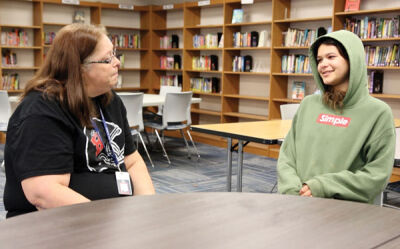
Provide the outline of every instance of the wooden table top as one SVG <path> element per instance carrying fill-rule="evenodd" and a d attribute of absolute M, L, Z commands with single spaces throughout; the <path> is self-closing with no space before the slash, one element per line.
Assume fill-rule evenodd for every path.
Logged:
<path fill-rule="evenodd" d="M 274 194 L 246 193 L 189 193 L 187 194 L 171 194 L 108 199 L 36 212 L 16 217 L 0 222 L 0 247 L 5 248 L 202 248 L 336 248 L 372 248 L 387 242 L 400 236 L 400 211 L 366 204 L 328 199 L 312 198 Z"/>
<path fill-rule="evenodd" d="M 277 139 L 281 139 L 284 138 L 290 129 L 292 121 L 290 120 L 272 120 L 268 121 L 262 121 L 248 122 L 232 123 L 214 124 L 196 125 L 192 125 L 191 127 L 193 131 L 196 131 L 225 137 L 229 137 L 242 140 L 261 143 L 268 144 L 275 143 Z"/>

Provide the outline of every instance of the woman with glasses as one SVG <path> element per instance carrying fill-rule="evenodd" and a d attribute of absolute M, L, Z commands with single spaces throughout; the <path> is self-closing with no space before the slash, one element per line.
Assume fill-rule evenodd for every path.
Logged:
<path fill-rule="evenodd" d="M 27 83 L 20 103 L 10 119 L 8 129 L 5 151 L 6 182 L 4 194 L 4 202 L 8 217 L 38 210 L 108 198 L 133 195 L 154 194 L 154 188 L 145 164 L 135 147 L 126 116 L 126 110 L 121 100 L 112 90 L 117 81 L 120 62 L 115 56 L 115 51 L 111 42 L 107 36 L 104 28 L 81 24 L 72 24 L 60 29 L 52 46 L 49 50 L 43 65 L 31 81 Z"/>

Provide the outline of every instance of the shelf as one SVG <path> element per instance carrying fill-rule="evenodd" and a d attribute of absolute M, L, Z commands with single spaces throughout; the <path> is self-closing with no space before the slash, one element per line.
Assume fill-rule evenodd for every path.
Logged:
<path fill-rule="evenodd" d="M 375 42 L 390 41 L 400 41 L 400 37 L 389 37 L 385 38 L 374 38 L 360 39 L 364 42 Z"/>
<path fill-rule="evenodd" d="M 302 101 L 300 100 L 295 99 L 283 98 L 273 98 L 273 101 L 277 102 L 288 103 L 299 103 Z"/>
<path fill-rule="evenodd" d="M 116 50 L 119 51 L 137 51 L 144 52 L 149 50 L 146 48 L 128 48 L 116 47 Z"/>
<path fill-rule="evenodd" d="M 372 96 L 376 98 L 385 99 L 400 99 L 400 95 L 390 94 L 369 94 Z"/>
<path fill-rule="evenodd" d="M 222 48 L 189 48 L 185 50 L 189 51 L 221 51 L 224 49 Z"/>
<path fill-rule="evenodd" d="M 202 109 L 196 108 L 191 108 L 191 112 L 193 113 L 202 114 L 214 116 L 220 116 L 221 114 L 220 112 L 216 111 Z"/>
<path fill-rule="evenodd" d="M 367 66 L 367 69 L 370 70 L 400 70 L 400 67 L 396 67 L 392 66 L 393 67 L 387 66 Z"/>
<path fill-rule="evenodd" d="M 39 50 L 42 48 L 39 46 L 4 46 L 2 45 L 0 46 L 3 50 L 3 48 L 6 49 L 28 49 Z"/>
<path fill-rule="evenodd" d="M 105 26 L 107 30 L 112 29 L 122 29 L 126 30 L 141 31 L 148 31 L 148 29 L 138 28 L 134 27 L 130 27 L 116 26 Z"/>
<path fill-rule="evenodd" d="M 185 70 L 186 72 L 195 73 L 209 73 L 220 74 L 223 72 L 221 71 L 204 70 L 195 70 L 189 69 L 191 70 Z"/>
<path fill-rule="evenodd" d="M 150 69 L 144 68 L 119 68 L 119 71 L 146 71 Z"/>
<path fill-rule="evenodd" d="M 272 49 L 281 50 L 308 50 L 309 48 L 309 46 L 293 47 L 289 47 L 281 46 L 279 47 L 275 47 Z"/>
<path fill-rule="evenodd" d="M 296 76 L 294 77 L 298 76 L 301 77 L 299 76 L 304 77 L 313 77 L 313 74 L 309 73 L 311 74 L 305 73 L 272 73 L 273 76 Z"/>
<path fill-rule="evenodd" d="M 65 26 L 71 23 L 53 23 L 43 22 L 43 26 L 61 26 L 59 27 Z"/>
<path fill-rule="evenodd" d="M 184 70 L 180 69 L 168 69 L 156 68 L 152 70 L 156 71 L 160 71 L 173 72 L 181 72 Z"/>
<path fill-rule="evenodd" d="M 143 87 L 122 87 L 120 88 L 114 88 L 113 90 L 117 92 L 132 91 L 146 91 L 146 92 L 150 89 Z"/>
<path fill-rule="evenodd" d="M 234 27 L 249 26 L 264 25 L 268 25 L 272 24 L 272 21 L 264 21 L 262 22 L 249 22 L 245 23 L 225 24 L 226 27 Z"/>
<path fill-rule="evenodd" d="M 190 29 L 198 29 L 213 28 L 223 28 L 223 25 L 221 24 L 219 25 L 205 25 L 189 26 L 183 28 Z"/>
<path fill-rule="evenodd" d="M 16 90 L 7 90 L 8 93 L 12 94 L 19 93 L 23 93 L 24 90 L 20 89 Z"/>
<path fill-rule="evenodd" d="M 230 48 L 225 48 L 225 50 L 232 51 L 250 50 L 269 50 L 272 48 L 270 47 L 228 47 Z"/>
<path fill-rule="evenodd" d="M 29 29 L 41 29 L 41 26 L 33 26 L 17 25 L 0 25 L 1 28 L 14 28 Z"/>
<path fill-rule="evenodd" d="M 41 67 L 10 67 L 4 66 L 0 68 L 3 70 L 37 70 Z"/>
<path fill-rule="evenodd" d="M 182 51 L 184 50 L 181 48 L 156 48 L 158 49 L 153 49 L 153 51 L 159 52 L 174 51 L 179 51 L 177 52 Z"/>
<path fill-rule="evenodd" d="M 222 114 L 225 116 L 235 117 L 242 118 L 251 119 L 264 121 L 268 120 L 268 116 L 264 116 L 260 115 L 250 114 L 235 112 L 226 112 Z"/>
<path fill-rule="evenodd" d="M 219 93 L 213 93 L 203 92 L 193 91 L 193 94 L 208 96 L 220 97 L 223 96 Z"/>
<path fill-rule="evenodd" d="M 318 17 L 308 18 L 288 19 L 276 20 L 273 22 L 278 23 L 287 23 L 304 22 L 312 22 L 323 21 L 327 21 L 332 20 L 332 16 L 326 16 L 322 17 Z"/>
<path fill-rule="evenodd" d="M 229 74 L 244 75 L 262 76 L 269 76 L 272 75 L 268 72 L 238 72 L 228 71 L 224 71 L 225 74 Z"/>
<path fill-rule="evenodd" d="M 250 100 L 265 101 L 269 101 L 269 97 L 254 96 L 246 95 L 229 94 L 225 94 L 224 97 L 228 98 L 245 99 Z"/>
<path fill-rule="evenodd" d="M 358 15 L 362 15 L 383 13 L 396 12 L 400 11 L 400 8 L 387 8 L 383 9 L 365 10 L 354 11 L 344 12 L 338 12 L 334 14 L 337 16 L 345 16 Z"/>
<path fill-rule="evenodd" d="M 164 31 L 179 30 L 183 30 L 183 27 L 168 27 L 164 28 L 153 28 L 153 31 L 157 31 L 156 32 L 160 31 Z"/>

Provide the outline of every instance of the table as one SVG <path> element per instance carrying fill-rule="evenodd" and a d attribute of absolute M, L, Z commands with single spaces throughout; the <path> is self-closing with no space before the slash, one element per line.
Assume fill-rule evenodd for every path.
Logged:
<path fill-rule="evenodd" d="M 185 193 L 108 199 L 36 212 L 16 217 L 0 222 L 0 244 L 2 248 L 178 248 L 219 248 L 325 248 L 372 248 L 395 242 L 400 243 L 400 211 L 371 205 L 345 201 L 274 194 L 246 193 Z"/>
<path fill-rule="evenodd" d="M 165 96 L 163 96 L 156 94 L 144 94 L 143 101 L 143 107 L 156 106 L 164 104 L 165 100 Z M 201 98 L 196 97 L 192 97 L 192 104 L 201 102 Z"/>
<path fill-rule="evenodd" d="M 165 100 L 165 96 L 163 96 L 156 94 L 144 94 L 143 101 L 143 107 L 157 106 L 160 105 L 164 104 Z M 17 103 L 19 100 L 19 96 L 9 96 L 9 101 L 12 103 Z M 201 98 L 195 97 L 193 98 L 192 99 L 192 103 L 199 103 L 201 102 Z M 123 94 L 126 92 L 117 92 L 117 94 Z"/>
<path fill-rule="evenodd" d="M 284 138 L 290 129 L 291 125 L 291 120 L 272 120 L 270 121 L 261 121 L 251 122 L 231 123 L 198 125 L 192 125 L 191 128 L 194 131 L 215 135 L 227 138 L 228 166 L 227 164 L 227 191 L 231 191 L 232 165 L 232 152 L 238 145 L 238 163 L 237 186 L 237 191 L 242 192 L 242 182 L 243 160 L 243 149 L 249 142 L 253 142 L 265 144 L 276 144 L 278 140 Z M 237 139 L 238 141 L 237 145 L 232 146 L 232 139 Z"/>

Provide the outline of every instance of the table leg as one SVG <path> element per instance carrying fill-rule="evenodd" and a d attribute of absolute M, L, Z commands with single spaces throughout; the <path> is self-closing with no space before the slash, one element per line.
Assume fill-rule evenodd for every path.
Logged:
<path fill-rule="evenodd" d="M 227 147 L 228 159 L 227 176 L 227 192 L 231 192 L 231 188 L 232 170 L 232 138 L 228 138 L 227 141 Z"/>
<path fill-rule="evenodd" d="M 242 192 L 242 179 L 243 161 L 243 141 L 239 140 L 238 140 L 238 146 L 239 144 L 238 151 L 238 165 L 237 182 L 237 192 Z"/>

